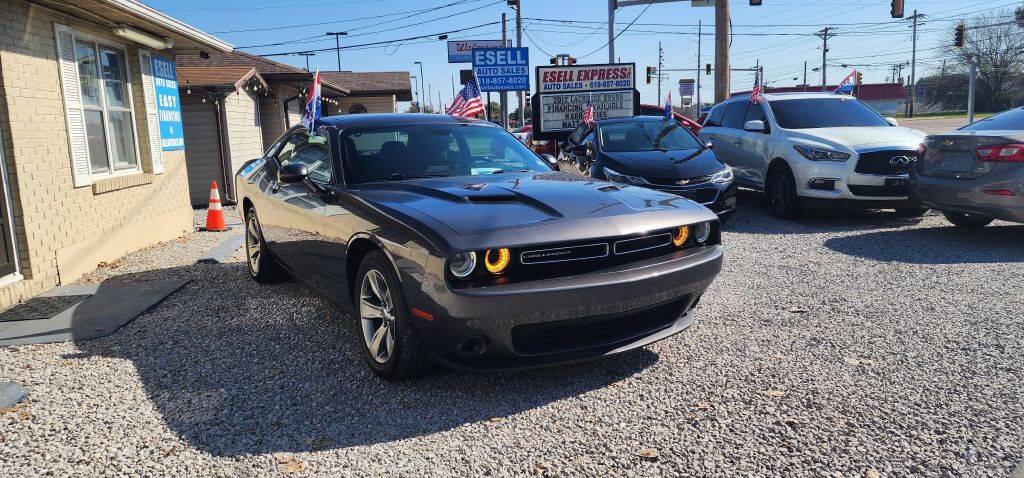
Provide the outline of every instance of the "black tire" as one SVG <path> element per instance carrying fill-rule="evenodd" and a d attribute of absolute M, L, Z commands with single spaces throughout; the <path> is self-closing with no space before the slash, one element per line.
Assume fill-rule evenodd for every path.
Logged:
<path fill-rule="evenodd" d="M 785 165 L 778 165 L 771 170 L 768 178 L 766 192 L 770 208 L 775 216 L 782 219 L 794 219 L 800 216 L 800 199 L 797 195 L 795 181 L 789 167 Z"/>
<path fill-rule="evenodd" d="M 386 380 L 401 380 L 419 376 L 429 371 L 433 363 L 424 345 L 413 329 L 409 312 L 400 283 L 390 263 L 380 250 L 371 252 L 363 259 L 356 277 L 354 303 L 357 318 L 356 327 L 364 359 L 372 371 Z M 374 289 L 368 281 L 374 280 L 369 275 L 384 280 L 390 300 L 390 304 L 378 297 L 378 289 Z M 375 354 L 371 349 L 371 344 L 376 336 L 372 331 L 380 331 L 381 327 L 385 329 L 381 339 L 377 341 L 378 347 Z M 373 318 L 374 313 L 379 314 L 380 318 Z M 367 309 L 374 312 L 363 314 Z M 383 352 L 380 347 L 389 347 Z M 385 321 L 390 325 L 384 326 Z"/>
<path fill-rule="evenodd" d="M 269 251 L 266 247 L 260 224 L 254 209 L 250 208 L 246 214 L 245 237 L 244 241 L 246 250 L 247 267 L 251 277 L 258 283 L 274 283 L 282 281 L 285 277 L 285 273 L 279 264 L 270 257 Z"/>
<path fill-rule="evenodd" d="M 994 218 L 982 215 L 958 212 L 944 211 L 943 213 L 947 220 L 959 227 L 975 229 L 982 228 L 992 222 Z"/>
<path fill-rule="evenodd" d="M 924 215 L 930 209 L 922 207 L 911 207 L 907 208 L 901 208 L 895 209 L 896 215 L 902 217 L 911 218 L 920 217 Z"/>

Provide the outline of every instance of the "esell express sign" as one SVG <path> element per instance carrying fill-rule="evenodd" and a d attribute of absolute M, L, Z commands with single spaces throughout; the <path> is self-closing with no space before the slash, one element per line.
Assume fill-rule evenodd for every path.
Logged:
<path fill-rule="evenodd" d="M 594 65 L 572 66 L 542 67 L 538 68 L 538 93 L 544 93 L 631 89 L 635 88 L 635 73 L 633 64 L 613 64 L 611 65 Z"/>

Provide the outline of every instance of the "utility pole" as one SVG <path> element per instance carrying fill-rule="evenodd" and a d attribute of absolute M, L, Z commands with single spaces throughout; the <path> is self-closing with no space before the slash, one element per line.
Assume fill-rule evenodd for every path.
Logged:
<path fill-rule="evenodd" d="M 977 72 L 977 63 L 973 56 L 971 58 L 971 67 L 969 79 L 968 106 L 967 104 L 968 124 L 973 123 L 974 122 L 975 92 Z"/>
<path fill-rule="evenodd" d="M 696 108 L 694 118 L 699 118 L 702 106 L 700 98 L 701 80 L 700 82 L 701 76 L 701 39 L 702 25 L 700 19 L 698 22 L 698 30 L 697 61 L 696 86 L 695 96 Z"/>
<path fill-rule="evenodd" d="M 916 51 L 917 37 L 918 19 L 925 16 L 924 14 L 919 14 L 915 8 L 914 14 L 911 18 L 913 21 L 912 56 L 910 86 L 911 91 L 910 93 L 909 116 L 913 118 L 916 96 Z"/>
<path fill-rule="evenodd" d="M 522 47 L 522 0 L 515 0 L 516 20 L 516 33 L 517 47 Z M 521 91 L 517 91 L 517 105 L 519 113 L 518 124 L 520 128 L 525 125 L 525 96 L 526 92 Z"/>
<path fill-rule="evenodd" d="M 303 56 L 305 57 L 306 68 L 305 68 L 307 72 L 310 71 L 309 66 L 309 57 L 314 55 L 315 57 L 316 53 L 310 52 L 299 52 L 301 53 L 296 53 L 296 55 Z"/>
<path fill-rule="evenodd" d="M 438 95 L 438 114 L 443 114 L 443 103 L 440 90 L 439 88 Z"/>
<path fill-rule="evenodd" d="M 807 80 L 807 69 L 808 63 L 805 59 L 804 65 L 804 69 L 803 80 L 804 91 L 806 91 L 807 85 L 808 87 Z"/>
<path fill-rule="evenodd" d="M 821 78 L 822 91 L 827 91 L 827 78 L 826 71 L 827 67 L 826 63 L 828 50 L 827 43 L 828 39 L 837 35 L 829 32 L 834 29 L 831 27 L 825 27 L 814 34 L 823 40 L 822 57 L 822 80 Z"/>
<path fill-rule="evenodd" d="M 658 77 L 658 86 L 657 90 L 658 92 L 657 96 L 659 103 L 661 100 L 662 89 L 661 91 L 662 80 L 663 56 L 662 44 L 659 40 L 658 54 L 659 56 L 657 73 Z"/>
<path fill-rule="evenodd" d="M 507 95 L 505 91 L 499 92 L 500 104 L 500 109 L 502 118 L 500 123 L 503 128 L 507 130 L 508 126 Z M 506 13 L 503 12 L 501 17 L 502 29 L 502 45 L 504 45 L 508 42 L 507 35 Z"/>
<path fill-rule="evenodd" d="M 730 21 L 729 0 L 716 0 L 715 6 L 715 102 L 719 103 L 728 99 L 730 95 L 730 74 L 729 41 L 731 25 Z"/>
<path fill-rule="evenodd" d="M 615 51 L 614 47 L 615 33 L 614 29 L 615 19 L 615 11 L 617 7 L 617 0 L 608 0 L 608 63 L 615 63 Z"/>
<path fill-rule="evenodd" d="M 428 102 L 428 97 L 424 93 L 423 88 L 424 90 L 424 84 L 425 78 L 423 74 L 423 64 L 419 61 L 415 61 L 414 64 L 418 64 L 420 68 L 419 85 L 419 95 L 423 100 L 424 103 Z M 426 111 L 422 108 L 424 108 L 424 104 L 421 104 L 420 106 L 421 112 Z"/>
<path fill-rule="evenodd" d="M 430 105 L 432 94 L 432 84 L 428 84 L 427 87 L 427 97 L 428 105 L 431 106 L 431 110 L 432 108 L 433 110 L 432 105 Z"/>
<path fill-rule="evenodd" d="M 342 31 L 340 32 L 327 32 L 326 35 L 331 35 L 335 36 L 336 42 L 337 66 L 338 71 L 341 71 L 340 46 L 340 36 L 347 36 L 347 32 Z"/>
<path fill-rule="evenodd" d="M 456 94 L 455 87 L 454 74 L 451 74 L 452 92 L 453 100 L 455 96 Z"/>

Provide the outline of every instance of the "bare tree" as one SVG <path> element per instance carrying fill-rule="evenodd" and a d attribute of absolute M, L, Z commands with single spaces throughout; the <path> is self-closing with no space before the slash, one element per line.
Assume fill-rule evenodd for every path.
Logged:
<path fill-rule="evenodd" d="M 1024 82 L 1024 24 L 1011 20 L 1017 16 L 1013 10 L 1006 9 L 996 13 L 979 15 L 971 18 L 967 23 L 967 32 L 965 46 L 962 50 L 955 50 L 961 72 L 966 73 L 970 69 L 971 58 L 977 62 L 978 74 L 976 96 L 976 108 L 981 111 L 1001 111 L 1017 105 L 1024 99 L 1019 88 Z"/>

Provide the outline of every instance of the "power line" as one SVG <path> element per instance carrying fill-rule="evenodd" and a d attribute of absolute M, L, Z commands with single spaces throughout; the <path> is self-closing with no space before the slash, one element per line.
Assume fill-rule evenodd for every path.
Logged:
<path fill-rule="evenodd" d="M 209 33 L 216 34 L 253 32 L 268 31 L 327 25 L 388 17 L 400 15 L 407 15 L 412 16 L 461 4 L 478 2 L 486 0 L 459 0 L 440 6 L 404 11 L 364 17 L 331 20 L 327 21 L 279 26 L 220 31 L 214 31 Z"/>
<path fill-rule="evenodd" d="M 261 54 L 259 55 L 264 57 L 275 56 L 282 56 L 291 55 L 302 52 L 315 52 L 332 51 L 337 49 L 346 50 L 354 49 L 360 47 L 383 45 L 399 42 L 434 37 L 448 34 L 457 33 L 487 26 L 496 25 L 502 22 L 496 21 L 476 25 L 464 28 L 410 37 L 382 41 L 336 47 L 300 50 L 288 52 Z"/>

